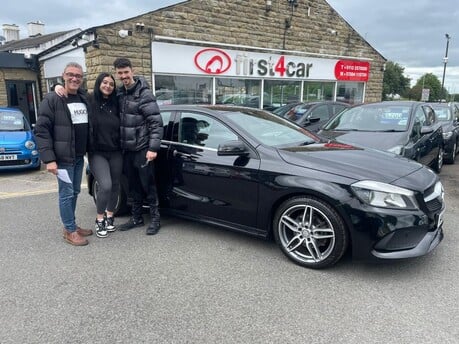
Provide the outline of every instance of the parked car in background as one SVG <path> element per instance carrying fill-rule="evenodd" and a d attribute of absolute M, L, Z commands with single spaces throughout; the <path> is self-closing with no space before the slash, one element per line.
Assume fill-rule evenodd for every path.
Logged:
<path fill-rule="evenodd" d="M 441 124 L 443 128 L 444 152 L 444 159 L 446 163 L 454 164 L 456 156 L 458 152 L 459 146 L 459 103 L 429 103 L 435 111 L 437 117 Z"/>
<path fill-rule="evenodd" d="M 317 132 L 323 124 L 324 124 L 332 117 L 344 109 L 349 107 L 350 105 L 342 102 L 326 101 L 320 101 L 318 102 L 302 102 L 285 105 L 273 111 L 273 113 L 280 116 L 291 120 L 313 132 Z"/>
<path fill-rule="evenodd" d="M 338 262 L 347 250 L 351 249 L 355 258 L 396 259 L 420 256 L 434 249 L 443 238 L 442 228 L 444 208 L 443 188 L 438 176 L 429 169 L 416 162 L 383 152 L 335 142 L 323 141 L 295 123 L 262 110 L 232 106 L 161 106 L 165 133 L 155 165 L 161 212 L 265 238 L 273 236 L 283 253 L 296 264 L 312 268 L 326 268 Z M 97 199 L 97 184 L 89 171 L 87 176 L 89 192 Z"/>
<path fill-rule="evenodd" d="M 422 163 L 427 166 L 432 167 L 436 172 L 440 172 L 443 164 L 443 143 L 442 126 L 436 117 L 432 106 L 426 103 L 410 101 L 389 101 L 377 103 L 361 104 L 345 110 L 334 117 L 318 132 L 320 136 L 331 139 L 338 139 L 342 142 L 388 151 Z"/>
<path fill-rule="evenodd" d="M 35 138 L 30 124 L 25 116 L 19 109 L 13 108 L 0 107 L 0 170 L 27 169 L 40 169 L 40 163 L 39 154 L 36 148 Z"/>

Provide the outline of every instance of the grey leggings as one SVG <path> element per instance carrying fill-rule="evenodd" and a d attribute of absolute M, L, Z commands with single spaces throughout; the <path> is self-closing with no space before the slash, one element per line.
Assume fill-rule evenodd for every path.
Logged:
<path fill-rule="evenodd" d="M 121 178 L 123 160 L 121 151 L 115 151 L 113 152 L 97 152 L 89 153 L 88 158 L 89 162 L 89 166 L 98 184 L 98 190 L 96 203 L 97 213 L 102 214 L 106 211 L 113 212 L 116 206 L 120 184 L 120 176 Z"/>

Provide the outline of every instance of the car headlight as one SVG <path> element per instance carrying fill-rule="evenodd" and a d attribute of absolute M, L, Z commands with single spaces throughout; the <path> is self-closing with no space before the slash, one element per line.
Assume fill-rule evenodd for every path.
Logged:
<path fill-rule="evenodd" d="M 402 145 L 399 145 L 395 146 L 391 148 L 387 149 L 387 151 L 400 155 L 402 155 L 403 151 L 403 147 Z"/>
<path fill-rule="evenodd" d="M 29 140 L 25 142 L 25 147 L 30 150 L 31 150 L 35 148 L 35 143 L 32 141 Z"/>
<path fill-rule="evenodd" d="M 352 190 L 361 201 L 372 206 L 378 207 L 402 209 L 419 209 L 415 196 L 413 191 L 393 185 L 380 182 L 366 180 L 368 181 L 360 181 L 351 185 Z"/>
<path fill-rule="evenodd" d="M 453 133 L 454 132 L 450 131 L 448 132 L 444 132 L 443 135 L 443 139 L 446 140 L 450 139 L 452 137 Z"/>

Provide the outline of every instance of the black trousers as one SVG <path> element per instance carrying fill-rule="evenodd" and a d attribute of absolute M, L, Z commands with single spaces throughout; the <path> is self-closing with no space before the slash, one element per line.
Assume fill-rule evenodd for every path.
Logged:
<path fill-rule="evenodd" d="M 132 216 L 137 218 L 141 216 L 142 212 L 142 206 L 145 200 L 150 207 L 150 212 L 154 212 L 157 213 L 158 205 L 158 200 L 157 191 L 154 168 L 154 161 L 151 161 L 146 165 L 146 155 L 147 149 L 133 152 L 129 151 L 124 153 L 124 171 L 128 179 L 130 197 L 132 198 Z"/>

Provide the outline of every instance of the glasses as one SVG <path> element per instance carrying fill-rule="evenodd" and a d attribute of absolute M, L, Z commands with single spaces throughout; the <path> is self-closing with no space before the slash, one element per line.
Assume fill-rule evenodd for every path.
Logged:
<path fill-rule="evenodd" d="M 82 79 L 83 77 L 84 76 L 80 74 L 66 73 L 64 74 L 69 78 Z"/>

